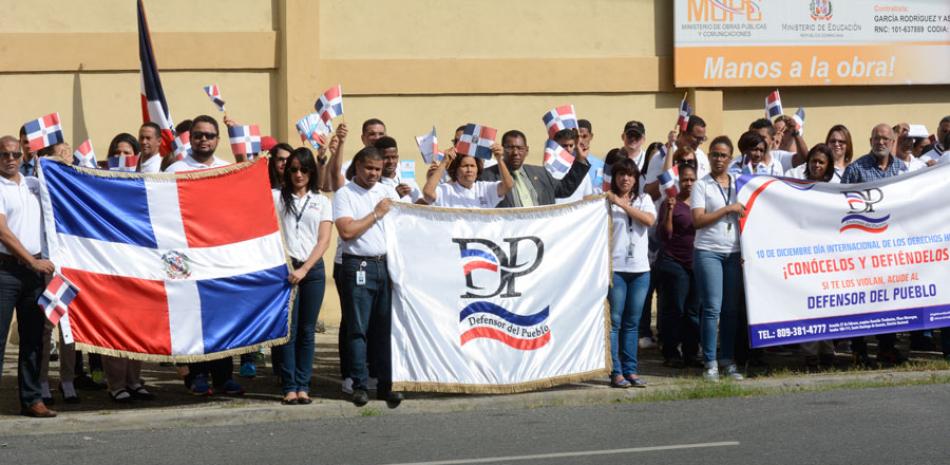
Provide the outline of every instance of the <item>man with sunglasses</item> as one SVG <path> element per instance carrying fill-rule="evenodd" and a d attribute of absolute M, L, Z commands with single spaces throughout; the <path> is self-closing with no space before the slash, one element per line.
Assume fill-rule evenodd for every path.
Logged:
<path fill-rule="evenodd" d="M 39 418 L 56 417 L 56 412 L 48 409 L 43 401 L 40 379 L 45 317 L 37 302 L 45 283 L 43 275 L 53 273 L 55 269 L 54 263 L 41 258 L 42 219 L 39 195 L 39 182 L 35 177 L 22 175 L 20 171 L 21 160 L 23 156 L 17 139 L 11 136 L 5 136 L 0 139 L 0 373 L 9 328 L 15 307 L 17 316 L 19 340 L 18 371 L 18 383 L 22 415 Z"/>

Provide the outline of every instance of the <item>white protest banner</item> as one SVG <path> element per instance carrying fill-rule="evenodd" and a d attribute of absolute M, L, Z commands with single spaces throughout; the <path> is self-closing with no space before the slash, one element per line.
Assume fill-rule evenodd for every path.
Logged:
<path fill-rule="evenodd" d="M 758 347 L 950 326 L 950 205 L 946 201 L 946 180 L 950 174 L 950 166 L 943 164 L 912 173 L 864 184 L 815 183 L 765 176 L 743 176 L 739 178 L 739 201 L 746 205 L 747 216 L 741 222 L 741 240 L 751 345 Z"/>
<path fill-rule="evenodd" d="M 388 266 L 393 285 L 392 345 L 392 373 L 395 390 L 478 393 L 510 393 L 553 386 L 607 375 L 609 363 L 606 300 L 610 280 L 609 217 L 603 199 L 552 207 L 490 210 L 437 208 L 395 203 L 385 218 Z"/>

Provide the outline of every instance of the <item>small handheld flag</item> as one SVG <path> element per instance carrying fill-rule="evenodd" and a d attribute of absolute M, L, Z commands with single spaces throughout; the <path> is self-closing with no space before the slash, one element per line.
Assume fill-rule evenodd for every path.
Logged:
<path fill-rule="evenodd" d="M 192 151 L 192 147 L 190 143 L 190 131 L 184 131 L 178 134 L 177 134 L 173 142 L 173 151 L 176 161 L 179 161 L 190 155 Z"/>
<path fill-rule="evenodd" d="M 249 156 L 257 154 L 261 152 L 261 135 L 258 125 L 245 125 L 243 126 L 229 126 L 228 131 L 232 152 L 234 155 L 245 155 Z"/>
<path fill-rule="evenodd" d="M 416 137 L 416 141 L 422 156 L 426 164 L 430 164 L 434 161 L 441 162 L 444 157 L 444 154 L 438 150 L 438 143 L 435 125 L 429 133 Z"/>
<path fill-rule="evenodd" d="M 311 113 L 297 121 L 296 126 L 303 142 L 309 142 L 314 149 L 318 149 L 328 143 L 330 134 L 332 133 L 332 123 L 323 121 L 320 117 L 318 113 Z"/>
<path fill-rule="evenodd" d="M 661 188 L 666 194 L 667 198 L 675 197 L 679 193 L 678 178 L 678 168 L 674 166 L 669 170 L 658 175 L 658 179 Z"/>
<path fill-rule="evenodd" d="M 550 110 L 542 116 L 542 120 L 548 132 L 549 138 L 553 139 L 555 134 L 559 131 L 566 129 L 577 129 L 578 125 L 575 110 L 573 105 L 563 105 Z"/>
<path fill-rule="evenodd" d="M 107 160 L 108 164 L 109 170 L 114 171 L 135 172 L 138 164 L 139 155 L 119 155 L 117 156 L 109 156 Z"/>
<path fill-rule="evenodd" d="M 74 152 L 74 165 L 91 168 L 97 168 L 97 164 L 95 154 L 90 140 L 86 139 Z"/>
<path fill-rule="evenodd" d="M 80 291 L 72 283 L 59 273 L 55 272 L 50 282 L 38 299 L 38 303 L 43 309 L 48 320 L 55 326 L 68 311 L 68 306 Z"/>
<path fill-rule="evenodd" d="M 458 141 L 455 148 L 457 153 L 484 159 L 492 159 L 491 147 L 497 134 L 497 129 L 470 123 L 465 126 L 461 136 Z"/>
<path fill-rule="evenodd" d="M 315 103 L 314 108 L 324 122 L 328 122 L 334 118 L 343 114 L 343 105 L 341 85 L 337 84 L 324 92 Z"/>
<path fill-rule="evenodd" d="M 795 114 L 793 118 L 796 123 L 797 129 L 800 135 L 804 135 L 804 127 L 805 113 L 804 109 L 800 107 Z"/>
<path fill-rule="evenodd" d="M 769 94 L 766 98 L 765 103 L 765 108 L 766 118 L 771 119 L 778 116 L 783 114 L 783 110 L 779 92 L 777 89 Z"/>
<path fill-rule="evenodd" d="M 225 110 L 225 101 L 221 97 L 220 89 L 217 85 L 213 84 L 204 87 L 205 92 L 216 106 L 218 107 L 219 111 L 224 112 Z"/>
<path fill-rule="evenodd" d="M 574 161 L 575 157 L 555 141 L 550 139 L 546 142 L 544 154 L 544 167 L 555 177 L 564 175 L 569 171 Z"/>
<path fill-rule="evenodd" d="M 681 102 L 678 115 L 677 122 L 680 132 L 686 132 L 688 123 L 692 110 L 690 106 L 687 101 L 685 95 Z"/>
<path fill-rule="evenodd" d="M 23 125 L 29 142 L 29 148 L 31 152 L 35 152 L 47 147 L 61 143 L 64 141 L 60 117 L 58 112 L 49 114 L 28 122 Z"/>

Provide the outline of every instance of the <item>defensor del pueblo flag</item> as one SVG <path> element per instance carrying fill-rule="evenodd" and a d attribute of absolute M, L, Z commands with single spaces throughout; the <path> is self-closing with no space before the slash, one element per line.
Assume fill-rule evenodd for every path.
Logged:
<path fill-rule="evenodd" d="M 608 320 L 605 303 L 610 280 L 608 211 L 602 198 L 565 205 L 528 209 L 481 210 L 436 208 L 397 203 L 385 218 L 389 272 L 393 282 L 392 357 L 393 382 L 395 390 L 476 393 L 507 393 L 542 388 L 608 374 Z"/>
<path fill-rule="evenodd" d="M 739 179 L 739 201 L 746 205 L 747 216 L 741 222 L 741 244 L 744 266 L 751 344 L 758 347 L 950 326 L 950 222 L 950 207 L 945 200 L 945 181 L 950 174 L 950 166 L 939 165 L 909 174 L 864 184 L 817 183 L 764 176 L 743 175 Z"/>
<path fill-rule="evenodd" d="M 180 174 L 141 174 L 78 168 L 43 159 L 40 166 L 41 198 L 50 257 L 64 276 L 82 290 L 69 306 L 67 317 L 79 350 L 153 361 L 201 361 L 255 350 L 260 347 L 287 342 L 292 289 L 287 280 L 289 269 L 268 181 L 266 161 Z"/>

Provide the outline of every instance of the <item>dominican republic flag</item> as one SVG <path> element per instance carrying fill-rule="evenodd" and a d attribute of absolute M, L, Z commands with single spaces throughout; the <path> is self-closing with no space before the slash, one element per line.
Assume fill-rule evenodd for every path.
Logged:
<path fill-rule="evenodd" d="M 804 108 L 800 107 L 793 116 L 793 118 L 796 123 L 797 129 L 800 135 L 804 135 L 804 129 L 805 113 Z"/>
<path fill-rule="evenodd" d="M 484 159 L 492 159 L 491 147 L 497 134 L 497 129 L 470 123 L 465 126 L 462 134 L 457 143 L 455 148 L 457 153 Z"/>
<path fill-rule="evenodd" d="M 686 132 L 689 118 L 692 112 L 692 110 L 685 97 L 684 97 L 680 105 L 678 115 L 677 124 L 679 128 L 680 132 Z"/>
<path fill-rule="evenodd" d="M 211 84 L 203 88 L 205 92 L 215 105 L 218 107 L 219 111 L 224 112 L 225 110 L 225 101 L 221 97 L 220 89 L 217 85 Z"/>
<path fill-rule="evenodd" d="M 66 315 L 69 305 L 77 295 L 79 291 L 70 281 L 57 272 L 53 276 L 46 288 L 39 298 L 38 303 L 43 310 L 48 320 L 55 326 L 58 324 L 62 316 Z"/>
<path fill-rule="evenodd" d="M 324 121 L 329 122 L 334 118 L 343 114 L 343 105 L 341 84 L 339 84 L 325 91 L 315 103 L 314 107 L 316 111 Z"/>
<path fill-rule="evenodd" d="M 322 120 L 318 113 L 311 113 L 297 121 L 296 127 L 301 137 L 302 142 L 309 142 L 314 149 L 318 149 L 328 143 L 331 137 L 332 131 L 332 122 Z"/>
<path fill-rule="evenodd" d="M 67 317 L 78 349 L 144 360 L 185 362 L 217 359 L 227 355 L 254 351 L 260 347 L 287 342 L 292 287 L 287 281 L 289 269 L 270 188 L 266 162 L 176 174 L 131 174 L 121 177 L 81 170 L 42 158 L 39 174 L 45 229 L 51 261 L 58 265 L 63 276 L 82 290 L 70 305 Z"/>
<path fill-rule="evenodd" d="M 94 151 L 90 140 L 86 139 L 74 152 L 74 165 L 91 168 L 98 168 Z"/>
<path fill-rule="evenodd" d="M 573 105 L 563 105 L 550 110 L 542 116 L 542 120 L 548 132 L 549 138 L 553 139 L 556 133 L 561 130 L 568 129 L 577 129 L 578 125 L 575 110 Z"/>
<path fill-rule="evenodd" d="M 429 133 L 416 137 L 416 141 L 426 165 L 430 164 L 434 161 L 441 162 L 444 157 L 443 153 L 438 150 L 438 142 L 435 125 Z"/>
<path fill-rule="evenodd" d="M 162 130 L 162 140 L 160 152 L 164 155 L 171 152 L 174 135 L 174 127 L 159 75 L 158 66 L 155 59 L 146 17 L 142 0 L 138 0 L 137 5 L 141 85 L 141 103 L 143 118 L 143 122 L 155 122 Z"/>
<path fill-rule="evenodd" d="M 176 161 L 179 161 L 190 155 L 192 151 L 192 147 L 190 143 L 190 131 L 183 131 L 175 136 L 173 143 L 173 153 Z"/>
<path fill-rule="evenodd" d="M 765 108 L 766 118 L 771 119 L 775 117 L 779 116 L 783 114 L 783 110 L 779 92 L 777 89 L 769 94 L 766 98 L 765 103 Z"/>
<path fill-rule="evenodd" d="M 114 171 L 135 172 L 138 165 L 139 155 L 123 155 L 119 156 L 110 156 L 107 160 L 109 170 Z"/>
<path fill-rule="evenodd" d="M 557 179 L 562 178 L 570 169 L 574 161 L 575 157 L 555 141 L 549 139 L 546 143 L 544 153 L 544 167 Z"/>
<path fill-rule="evenodd" d="M 246 125 L 244 126 L 228 126 L 228 132 L 233 155 L 237 155 L 241 154 L 246 155 L 251 155 L 261 153 L 261 135 L 258 125 Z"/>
<path fill-rule="evenodd" d="M 678 170 L 677 166 L 673 166 L 670 170 L 662 173 L 658 176 L 658 180 L 660 183 L 660 187 L 665 193 L 668 199 L 674 197 L 679 193 L 678 176 Z"/>
<path fill-rule="evenodd" d="M 29 143 L 29 148 L 31 152 L 35 152 L 47 147 L 64 142 L 64 139 L 59 114 L 58 113 L 52 113 L 25 123 L 24 126 Z"/>

